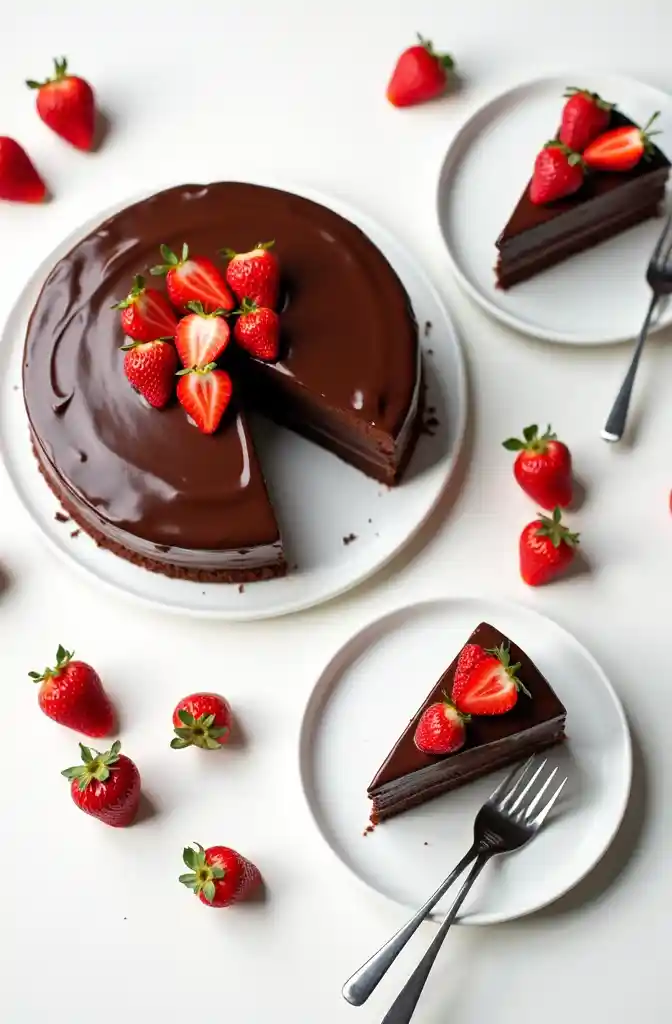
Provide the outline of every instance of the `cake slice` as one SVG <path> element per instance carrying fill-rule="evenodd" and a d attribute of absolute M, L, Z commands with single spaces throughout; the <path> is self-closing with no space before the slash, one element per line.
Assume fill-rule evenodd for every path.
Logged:
<path fill-rule="evenodd" d="M 649 158 L 641 160 L 632 170 L 625 172 L 598 171 L 587 174 L 584 184 L 578 192 L 549 204 L 536 204 L 531 201 L 529 182 L 496 243 L 498 255 L 495 271 L 498 287 L 506 289 L 659 213 L 664 198 L 671 161 L 652 142 Z M 611 114 L 610 129 L 636 126 L 632 120 L 614 109 Z"/>
<path fill-rule="evenodd" d="M 425 708 L 450 696 L 460 652 L 435 685 L 386 758 L 367 790 L 372 803 L 371 821 L 375 823 L 395 815 L 488 773 L 529 756 L 564 739 L 566 710 L 547 681 L 524 651 L 492 625 L 481 622 L 466 642 L 490 650 L 504 646 L 508 648 L 511 662 L 520 664 L 516 674 L 529 696 L 522 693 L 512 709 L 503 715 L 473 715 L 467 724 L 465 745 L 458 752 L 442 756 L 431 756 L 420 751 L 414 741 L 414 734 Z"/>

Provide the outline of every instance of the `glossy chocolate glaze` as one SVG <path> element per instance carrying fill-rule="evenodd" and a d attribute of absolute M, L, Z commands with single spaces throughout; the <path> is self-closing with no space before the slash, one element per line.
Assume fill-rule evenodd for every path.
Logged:
<path fill-rule="evenodd" d="M 529 197 L 529 182 L 496 244 L 500 254 L 499 273 L 504 285 L 520 266 L 527 264 L 525 277 L 609 237 L 653 215 L 663 198 L 671 162 L 657 146 L 648 159 L 644 159 L 629 172 L 591 172 L 587 174 L 583 187 L 571 196 L 548 204 L 533 204 Z M 612 111 L 610 128 L 635 125 L 632 121 L 618 111 Z M 516 280 L 524 279 L 517 273 Z"/>
<path fill-rule="evenodd" d="M 443 699 L 444 694 L 450 695 L 459 654 L 433 688 L 396 743 L 369 786 L 368 795 L 376 800 L 381 796 L 384 809 L 387 797 L 391 802 L 403 801 L 404 807 L 428 798 L 529 753 L 561 738 L 566 711 L 549 684 L 526 653 L 492 625 L 481 622 L 465 643 L 479 644 L 488 650 L 509 643 L 511 663 L 520 663 L 518 675 L 531 695 L 529 699 L 521 692 L 514 708 L 505 715 L 473 716 L 467 726 L 465 746 L 457 753 L 440 757 L 423 754 L 416 746 L 413 738 L 419 720 L 426 707 Z"/>
<path fill-rule="evenodd" d="M 282 358 L 262 371 L 280 393 L 286 384 L 308 394 L 362 430 L 390 438 L 392 463 L 401 455 L 396 442 L 407 434 L 415 413 L 419 377 L 417 330 L 404 288 L 379 250 L 353 225 L 324 207 L 288 193 L 237 182 L 175 187 L 129 207 L 104 222 L 57 264 L 45 283 L 29 323 L 24 360 L 24 394 L 35 450 L 53 490 L 62 492 L 83 520 L 131 551 L 176 565 L 204 567 L 282 559 L 278 530 L 244 418 L 242 381 L 236 379 L 238 401 L 214 436 L 202 435 L 176 403 L 161 411 L 153 410 L 131 389 L 123 374 L 119 314 L 110 307 L 126 295 L 133 277 L 158 262 L 161 242 L 178 251 L 185 240 L 192 251 L 217 260 L 220 247 L 243 251 L 273 237 L 283 273 Z M 245 365 L 235 359 L 228 368 L 246 375 Z"/>

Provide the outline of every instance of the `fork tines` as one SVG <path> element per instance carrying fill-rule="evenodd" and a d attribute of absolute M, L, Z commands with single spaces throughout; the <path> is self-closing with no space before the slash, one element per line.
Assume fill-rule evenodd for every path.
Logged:
<path fill-rule="evenodd" d="M 557 766 L 543 778 L 548 759 L 543 759 L 534 772 L 530 774 L 537 758 L 533 755 L 522 766 L 518 764 L 500 784 L 489 798 L 488 803 L 500 813 L 516 823 L 535 830 L 541 826 L 559 797 L 567 781 L 567 776 L 558 784 L 543 806 L 540 806 L 543 797 L 559 771 Z"/>
<path fill-rule="evenodd" d="M 650 262 L 650 265 L 655 267 L 660 270 L 666 266 L 672 251 L 672 214 L 667 219 L 658 241 Z"/>

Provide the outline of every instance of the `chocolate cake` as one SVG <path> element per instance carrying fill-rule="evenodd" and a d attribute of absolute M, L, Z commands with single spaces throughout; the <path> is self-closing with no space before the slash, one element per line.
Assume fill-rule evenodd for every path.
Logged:
<path fill-rule="evenodd" d="M 465 643 L 479 645 L 488 650 L 509 644 L 511 662 L 520 663 L 517 675 L 530 696 L 521 695 L 512 710 L 500 715 L 473 715 L 467 725 L 465 746 L 455 753 L 443 756 L 432 756 L 421 752 L 414 743 L 416 727 L 424 710 L 451 693 L 459 653 L 433 688 L 388 755 L 368 788 L 368 794 L 373 803 L 371 819 L 373 823 L 389 818 L 439 795 L 559 742 L 564 738 L 565 709 L 548 682 L 521 648 L 490 624 L 481 622 Z"/>
<path fill-rule="evenodd" d="M 42 474 L 70 516 L 102 546 L 146 568 L 172 576 L 206 581 L 241 582 L 281 575 L 286 571 L 281 539 L 247 422 L 246 409 L 253 408 L 311 439 L 379 481 L 396 484 L 412 451 L 419 427 L 420 367 L 417 325 L 405 289 L 385 257 L 356 226 L 321 205 L 286 192 L 242 183 L 179 186 L 130 206 L 100 225 L 55 266 L 44 284 L 28 325 L 22 382 L 32 441 Z M 119 349 L 125 340 L 114 304 L 124 298 L 135 275 L 149 276 L 163 242 L 177 251 L 187 241 L 191 251 L 220 262 L 219 250 L 227 246 L 243 253 L 265 239 L 273 239 L 282 274 L 281 326 L 283 351 L 272 365 L 226 351 L 224 364 L 234 378 L 234 399 L 215 435 L 201 435 L 176 402 L 161 410 L 151 409 L 126 381 Z"/>
<path fill-rule="evenodd" d="M 649 159 L 642 159 L 632 170 L 625 172 L 596 171 L 587 174 L 583 185 L 579 191 L 567 197 L 545 205 L 532 203 L 528 183 L 508 222 L 496 242 L 498 253 L 496 272 L 498 286 L 505 289 L 523 281 L 577 253 L 585 250 L 659 213 L 665 194 L 670 162 L 659 148 L 653 145 Z M 626 126 L 634 126 L 634 122 L 617 110 L 611 112 L 610 129 Z"/>

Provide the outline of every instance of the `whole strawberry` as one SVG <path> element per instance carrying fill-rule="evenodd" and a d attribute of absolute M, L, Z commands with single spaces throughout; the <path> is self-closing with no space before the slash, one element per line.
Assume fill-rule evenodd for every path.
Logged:
<path fill-rule="evenodd" d="M 74 146 L 82 150 L 90 150 L 93 146 L 95 127 L 95 98 L 91 86 L 84 79 L 67 73 L 67 61 L 65 57 L 54 60 L 55 72 L 53 77 L 43 82 L 29 80 L 25 83 L 32 89 L 38 90 L 36 104 L 39 116 L 48 127 Z"/>
<path fill-rule="evenodd" d="M 175 375 L 179 364 L 176 351 L 171 343 L 161 340 L 145 342 L 133 342 L 122 347 L 124 354 L 124 372 L 132 387 L 137 391 L 155 408 L 163 408 L 170 400 L 174 393 L 175 385 Z"/>
<path fill-rule="evenodd" d="M 231 848 L 220 846 L 215 846 L 205 849 L 197 843 L 194 848 L 188 847 L 183 850 L 183 861 L 189 869 L 189 873 L 179 876 L 179 881 L 193 891 L 205 905 L 217 908 L 226 907 L 245 899 L 261 880 L 261 875 L 255 865 Z"/>
<path fill-rule="evenodd" d="M 27 154 L 20 144 L 10 137 L 0 136 L 0 199 L 20 202 L 35 203 L 42 202 L 46 195 L 46 187 Z"/>
<path fill-rule="evenodd" d="M 245 298 L 261 307 L 275 308 L 278 300 L 280 284 L 280 272 L 278 260 L 270 250 L 274 244 L 274 240 L 257 244 L 253 250 L 245 253 L 237 253 L 231 249 L 224 249 L 219 252 L 229 260 L 226 270 L 226 281 L 241 304 Z"/>
<path fill-rule="evenodd" d="M 571 504 L 573 493 L 572 464 L 570 451 L 564 443 L 559 441 L 549 425 L 544 434 L 539 435 L 537 425 L 530 425 L 523 430 L 523 439 L 511 438 L 502 443 L 505 450 L 518 452 L 514 465 L 514 475 L 521 488 L 539 505 L 544 509 L 551 510 L 557 506 L 565 507 Z"/>
<path fill-rule="evenodd" d="M 121 323 L 124 334 L 137 341 L 145 342 L 174 337 L 177 326 L 177 318 L 167 298 L 157 289 L 147 288 L 143 277 L 139 275 L 134 278 L 132 288 L 127 297 L 111 308 L 121 310 Z"/>
<path fill-rule="evenodd" d="M 452 690 L 452 700 L 460 713 L 470 715 L 496 715 L 505 714 L 517 704 L 519 690 L 529 697 L 530 695 L 517 675 L 520 665 L 510 663 L 510 655 L 508 647 L 504 645 L 491 650 L 475 644 L 467 644 L 461 651 L 455 671 Z"/>
<path fill-rule="evenodd" d="M 414 743 L 421 752 L 431 755 L 439 756 L 456 752 L 464 746 L 466 735 L 465 723 L 469 720 L 469 716 L 461 713 L 452 702 L 446 700 L 430 705 L 422 714 L 414 734 Z"/>
<path fill-rule="evenodd" d="M 529 191 L 529 196 L 532 203 L 539 205 L 558 200 L 574 193 L 580 189 L 584 181 L 584 165 L 581 155 L 573 151 L 557 140 L 552 140 L 546 144 L 536 158 Z"/>
<path fill-rule="evenodd" d="M 445 90 L 448 78 L 448 72 L 454 68 L 454 60 L 447 54 L 436 54 L 430 42 L 417 33 L 418 44 L 406 49 L 398 59 L 387 88 L 386 95 L 389 102 L 396 107 L 404 107 L 428 101 L 441 95 Z"/>
<path fill-rule="evenodd" d="M 520 571 L 523 581 L 533 586 L 542 585 L 563 572 L 573 561 L 579 542 L 579 535 L 568 530 L 562 522 L 560 507 L 553 511 L 552 519 L 540 514 L 538 519 L 528 524 L 522 531 L 519 544 L 520 564 Z"/>
<path fill-rule="evenodd" d="M 151 268 L 150 273 L 156 276 L 165 276 L 167 289 L 170 300 L 177 310 L 182 313 L 187 313 L 189 302 L 200 302 L 208 314 L 219 309 L 230 311 L 235 307 L 235 301 L 219 269 L 211 260 L 203 256 L 190 256 L 188 245 L 184 242 L 180 257 L 166 245 L 161 245 L 160 250 L 164 263 Z"/>
<path fill-rule="evenodd" d="M 136 817 L 139 805 L 141 788 L 140 774 L 134 762 L 120 752 L 121 744 L 117 740 L 109 751 L 101 753 L 79 744 L 83 764 L 63 770 L 61 774 L 71 781 L 71 796 L 76 805 L 85 812 L 113 827 L 124 827 L 130 825 Z"/>
<path fill-rule="evenodd" d="M 49 717 L 60 724 L 92 737 L 103 737 L 113 732 L 115 727 L 115 717 L 112 705 L 95 670 L 89 665 L 74 658 L 74 652 L 70 652 L 58 645 L 55 668 L 47 668 L 42 673 L 30 672 L 29 676 L 35 682 L 41 683 L 38 698 L 39 707 Z"/>
<path fill-rule="evenodd" d="M 563 108 L 559 140 L 570 149 L 580 153 L 599 135 L 607 128 L 614 105 L 605 101 L 596 93 L 574 87 L 568 87 L 564 94 L 567 100 Z"/>
<path fill-rule="evenodd" d="M 193 422 L 202 433 L 213 434 L 217 429 L 229 404 L 233 389 L 231 378 L 225 370 L 217 370 L 215 362 L 203 366 L 195 367 L 178 371 L 177 398 Z"/>
<path fill-rule="evenodd" d="M 268 361 L 277 359 L 280 346 L 280 318 L 271 308 L 261 307 L 247 299 L 243 299 L 239 316 L 234 327 L 234 337 L 238 345 L 257 358 Z"/>
<path fill-rule="evenodd" d="M 189 695 L 178 703 L 173 713 L 173 723 L 176 735 L 171 742 L 172 749 L 180 749 L 193 745 L 206 750 L 217 750 L 228 741 L 230 734 L 231 710 L 227 701 L 218 694 L 203 692 Z"/>

